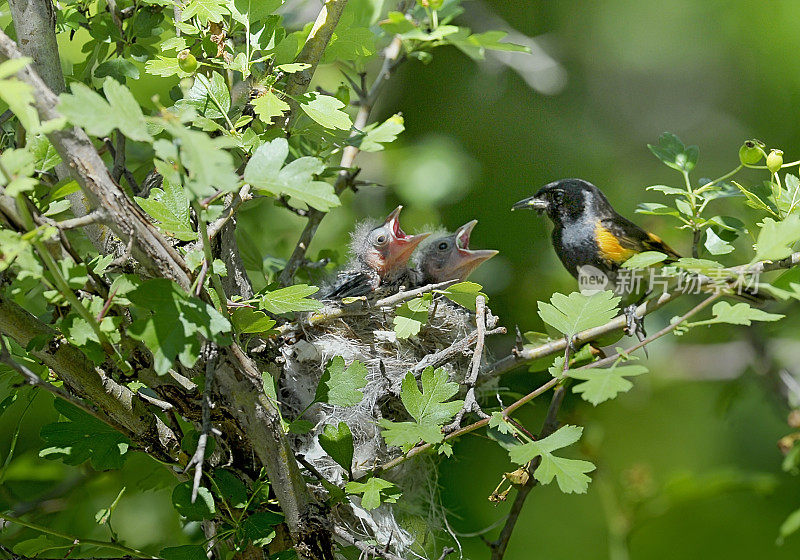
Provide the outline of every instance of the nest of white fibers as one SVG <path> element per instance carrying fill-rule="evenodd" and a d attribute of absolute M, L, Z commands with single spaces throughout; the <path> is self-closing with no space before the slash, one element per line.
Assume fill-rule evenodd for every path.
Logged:
<path fill-rule="evenodd" d="M 437 294 L 430 308 L 428 321 L 416 336 L 398 340 L 393 329 L 393 309 L 371 309 L 363 314 L 342 317 L 323 324 L 299 327 L 294 344 L 283 346 L 284 370 L 279 385 L 281 401 L 287 410 L 286 418 L 294 421 L 300 415 L 315 425 L 309 433 L 292 436 L 294 448 L 318 473 L 340 487 L 346 480 L 346 473 L 320 446 L 318 438 L 325 426 L 345 422 L 353 433 L 354 445 L 353 475 L 357 478 L 401 455 L 400 448 L 387 447 L 381 435 L 378 420 L 406 421 L 411 419 L 398 396 L 403 378 L 427 357 L 450 348 L 467 337 L 476 338 L 476 317 L 474 313 L 449 301 Z M 437 549 L 433 540 L 447 525 L 438 491 L 436 460 L 430 456 L 418 455 L 379 475 L 399 487 L 403 495 L 396 504 L 384 504 L 370 511 L 361 507 L 360 497 L 351 495 L 333 509 L 334 520 L 358 539 L 376 543 L 379 548 L 387 548 L 403 558 L 413 556 L 424 558 L 425 552 Z M 348 366 L 356 359 L 364 364 L 368 372 L 361 402 L 351 408 L 318 403 L 308 406 L 314 399 L 317 386 L 327 364 L 336 356 L 341 356 Z M 447 371 L 450 380 L 462 385 L 462 398 L 465 391 L 464 382 L 469 373 L 474 342 L 435 365 Z M 487 325 L 490 330 L 498 320 L 487 310 Z M 322 498 L 327 493 L 320 484 L 317 489 Z"/>

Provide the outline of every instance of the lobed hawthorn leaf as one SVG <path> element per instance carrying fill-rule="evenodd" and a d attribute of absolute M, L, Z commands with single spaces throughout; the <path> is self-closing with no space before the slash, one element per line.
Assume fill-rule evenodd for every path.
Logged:
<path fill-rule="evenodd" d="M 230 13 L 227 7 L 227 2 L 224 0 L 190 0 L 183 8 L 181 20 L 185 22 L 189 20 L 193 17 L 197 17 L 201 24 L 205 25 L 211 22 L 221 22 L 225 16 Z"/>
<path fill-rule="evenodd" d="M 610 290 L 586 295 L 575 291 L 568 296 L 558 293 L 552 295 L 550 304 L 543 302 L 538 302 L 539 314 L 543 321 L 562 333 L 567 337 L 571 338 L 581 331 L 603 325 L 615 317 L 617 313 L 617 308 L 620 298 L 616 296 Z"/>
<path fill-rule="evenodd" d="M 476 309 L 476 299 L 478 295 L 483 295 L 487 303 L 489 299 L 487 295 L 481 292 L 482 286 L 474 282 L 464 281 L 455 284 L 438 293 L 442 293 L 445 297 L 453 302 L 474 312 Z"/>
<path fill-rule="evenodd" d="M 262 122 L 268 125 L 273 123 L 276 117 L 280 117 L 290 108 L 289 104 L 284 101 L 271 91 L 267 91 L 251 102 L 254 111 Z"/>
<path fill-rule="evenodd" d="M 394 330 L 398 339 L 404 339 L 418 334 L 421 330 L 421 326 L 427 322 L 428 316 L 428 310 L 432 301 L 432 293 L 426 293 L 422 297 L 413 299 L 398 307 L 395 312 L 395 316 L 393 320 Z"/>
<path fill-rule="evenodd" d="M 390 143 L 396 140 L 398 135 L 405 130 L 403 117 L 399 113 L 389 117 L 384 123 L 368 125 L 364 130 L 364 135 L 353 142 L 358 146 L 360 150 L 368 152 L 375 152 L 384 150 L 384 144 Z"/>
<path fill-rule="evenodd" d="M 210 80 L 205 76 L 201 74 L 196 75 L 192 86 L 183 98 L 175 102 L 174 107 L 180 111 L 190 107 L 196 110 L 198 114 L 210 119 L 221 119 L 227 114 L 231 106 L 231 97 L 224 77 L 218 72 L 213 72 Z"/>
<path fill-rule="evenodd" d="M 542 439 L 514 446 L 509 451 L 509 455 L 512 462 L 521 465 L 527 464 L 536 458 L 541 457 L 539 465 L 534 473 L 534 478 L 543 484 L 548 484 L 555 478 L 562 492 L 569 493 L 585 493 L 591 480 L 586 474 L 594 470 L 596 466 L 586 461 L 570 459 L 554 456 L 552 452 L 577 442 L 581 436 L 583 428 L 578 426 L 566 425 L 550 435 Z"/>
<path fill-rule="evenodd" d="M 261 192 L 274 196 L 287 195 L 321 211 L 325 212 L 341 204 L 335 193 L 333 186 L 326 182 L 313 180 L 313 176 L 322 173 L 325 168 L 324 163 L 318 158 L 307 156 L 299 158 L 283 166 L 289 152 L 288 141 L 284 138 L 277 138 L 258 147 L 245 168 L 244 173 L 244 180 Z"/>
<path fill-rule="evenodd" d="M 269 291 L 263 295 L 259 306 L 271 313 L 280 314 L 292 312 L 313 311 L 321 309 L 324 305 L 319 301 L 307 297 L 317 292 L 319 288 L 315 286 L 311 286 L 304 284 L 296 284 L 285 288 Z"/>
<path fill-rule="evenodd" d="M 342 15 L 325 50 L 321 63 L 331 63 L 339 61 L 354 61 L 358 63 L 376 54 L 376 42 L 377 36 L 368 28 L 354 24 L 355 17 L 352 11 L 345 11 Z"/>
<path fill-rule="evenodd" d="M 19 120 L 28 133 L 35 133 L 39 131 L 40 125 L 38 113 L 35 107 L 32 87 L 13 76 L 30 63 L 33 59 L 26 57 L 16 59 L 11 59 L 0 63 L 0 97 Z"/>
<path fill-rule="evenodd" d="M 266 18 L 270 15 L 284 3 L 284 0 L 233 0 L 235 1 L 227 3 L 233 18 L 243 24 L 258 22 Z"/>
<path fill-rule="evenodd" d="M 149 132 L 140 106 L 126 86 L 118 82 L 109 76 L 103 83 L 104 99 L 99 94 L 80 82 L 72 82 L 71 93 L 64 93 L 59 96 L 58 110 L 73 124 L 84 128 L 89 134 L 100 137 L 106 136 L 115 129 L 120 130 L 124 135 L 132 140 L 148 142 L 153 140 Z"/>
<path fill-rule="evenodd" d="M 137 318 L 128 329 L 129 336 L 144 343 L 154 356 L 154 370 L 160 375 L 165 373 L 171 368 L 176 357 L 187 367 L 192 367 L 198 359 L 201 345 L 201 337 L 224 345 L 230 342 L 226 335 L 232 329 L 228 319 L 212 306 L 188 294 L 174 282 L 166 279 L 153 279 L 142 283 L 126 295 L 129 301 L 138 309 Z"/>
<path fill-rule="evenodd" d="M 634 386 L 626 377 L 636 376 L 649 372 L 646 367 L 639 365 L 627 365 L 621 366 L 615 363 L 612 367 L 604 369 L 567 370 L 566 375 L 574 379 L 584 380 L 573 387 L 573 393 L 580 394 L 584 400 L 596 406 L 601 403 L 614 398 L 620 393 L 628 391 Z"/>
<path fill-rule="evenodd" d="M 771 218 L 764 218 L 761 227 L 755 246 L 756 253 L 751 262 L 754 263 L 761 260 L 780 260 L 790 255 L 793 251 L 793 246 L 800 238 L 800 216 L 793 214 L 780 221 L 776 221 Z"/>
<path fill-rule="evenodd" d="M 752 321 L 766 321 L 768 322 L 777 321 L 785 317 L 784 315 L 768 313 L 758 309 L 751 307 L 748 303 L 742 302 L 732 305 L 724 300 L 715 304 L 712 309 L 713 318 L 692 323 L 691 326 L 707 325 L 721 323 L 750 326 Z"/>
<path fill-rule="evenodd" d="M 176 57 L 166 57 L 158 55 L 154 58 L 149 60 L 145 63 L 145 71 L 150 74 L 162 77 L 168 77 L 177 76 L 180 78 L 185 78 L 191 76 L 191 74 L 181 69 Z"/>
<path fill-rule="evenodd" d="M 264 312 L 245 307 L 235 308 L 231 315 L 233 325 L 236 332 L 247 334 L 269 333 L 276 324 L 276 321 L 267 316 Z"/>
<path fill-rule="evenodd" d="M 69 465 L 78 465 L 89 460 L 93 468 L 98 471 L 120 469 L 125 461 L 130 443 L 128 438 L 94 417 L 65 401 L 58 399 L 53 402 L 54 408 L 68 421 L 45 424 L 39 433 L 46 446 L 39 452 L 39 456 L 48 459 L 59 459 Z"/>
<path fill-rule="evenodd" d="M 396 503 L 401 493 L 399 489 L 392 483 L 378 477 L 373 477 L 368 479 L 366 483 L 354 482 L 348 482 L 345 486 L 346 492 L 350 494 L 362 494 L 361 505 L 364 509 L 369 510 L 377 508 L 382 502 L 389 503 Z"/>
<path fill-rule="evenodd" d="M 38 182 L 37 180 L 32 177 L 35 169 L 35 158 L 33 153 L 26 148 L 21 148 L 17 149 L 6 149 L 0 156 L 0 161 L 4 173 L 0 173 L 0 187 L 4 187 L 4 194 L 10 197 L 14 197 L 18 194 L 26 192 L 32 191 Z"/>
<path fill-rule="evenodd" d="M 361 362 L 355 359 L 346 369 L 344 358 L 340 356 L 336 356 L 327 364 L 324 372 L 320 379 L 315 394 L 314 401 L 345 407 L 354 406 L 363 400 L 363 392 L 359 390 L 366 386 L 367 367 Z"/>
<path fill-rule="evenodd" d="M 309 92 L 300 97 L 300 107 L 305 114 L 313 120 L 325 128 L 330 129 L 349 130 L 352 126 L 352 122 L 347 114 L 340 110 L 346 106 L 342 101 L 334 97 L 313 92 Z"/>
<path fill-rule="evenodd" d="M 153 188 L 148 198 L 134 197 L 134 199 L 141 208 L 156 221 L 159 227 L 170 236 L 183 241 L 192 241 L 197 239 L 198 235 L 192 228 L 189 208 L 190 204 L 184 188 L 179 184 L 171 182 L 166 174 L 162 174 L 162 188 Z"/>
<path fill-rule="evenodd" d="M 383 429 L 383 437 L 389 445 L 401 447 L 405 453 L 421 441 L 433 444 L 441 442 L 443 438 L 442 426 L 454 417 L 463 405 L 463 400 L 448 401 L 458 392 L 459 384 L 448 381 L 448 373 L 442 368 L 427 367 L 421 374 L 422 392 L 419 388 L 413 374 L 408 372 L 401 385 L 401 400 L 409 414 L 414 418 L 415 422 L 394 422 L 384 419 L 379 420 L 379 424 Z"/>

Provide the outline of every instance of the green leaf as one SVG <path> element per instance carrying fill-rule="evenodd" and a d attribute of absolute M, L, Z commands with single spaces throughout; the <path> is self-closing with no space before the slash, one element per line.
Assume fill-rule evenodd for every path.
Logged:
<path fill-rule="evenodd" d="M 732 181 L 733 183 L 747 199 L 747 205 L 756 209 L 766 211 L 774 215 L 775 213 L 769 204 L 768 204 L 757 195 L 744 187 L 735 181 Z"/>
<path fill-rule="evenodd" d="M 346 105 L 341 101 L 334 97 L 312 92 L 303 95 L 300 99 L 300 109 L 313 120 L 325 128 L 331 129 L 348 130 L 352 127 L 352 123 L 349 116 L 341 110 Z"/>
<path fill-rule="evenodd" d="M 156 58 L 149 60 L 145 63 L 145 71 L 150 74 L 163 77 L 179 76 L 179 78 L 183 78 L 191 76 L 191 73 L 181 70 L 176 57 L 165 57 L 157 55 Z"/>
<path fill-rule="evenodd" d="M 244 180 L 260 191 L 275 196 L 285 194 L 323 212 L 327 212 L 332 207 L 339 206 L 340 202 L 334 191 L 333 186 L 326 182 L 313 180 L 313 176 L 322 173 L 326 167 L 320 159 L 308 156 L 299 158 L 284 166 L 283 164 L 288 154 L 288 141 L 281 137 L 258 147 L 245 168 Z"/>
<path fill-rule="evenodd" d="M 529 47 L 512 43 L 501 42 L 499 41 L 508 35 L 503 31 L 488 31 L 483 33 L 473 34 L 469 34 L 468 29 L 462 28 L 460 33 L 455 34 L 447 39 L 448 41 L 471 58 L 475 60 L 483 60 L 485 57 L 485 50 L 510 51 L 530 53 Z"/>
<path fill-rule="evenodd" d="M 159 374 L 164 374 L 171 368 L 176 356 L 185 367 L 192 367 L 198 358 L 201 345 L 201 337 L 219 344 L 226 344 L 230 341 L 223 334 L 230 332 L 231 326 L 228 320 L 210 304 L 187 294 L 176 284 L 166 279 L 154 279 L 143 283 L 126 296 L 139 310 L 138 317 L 128 329 L 128 333 L 131 337 L 144 343 L 154 356 L 154 370 Z"/>
<path fill-rule="evenodd" d="M 324 305 L 319 301 L 307 297 L 317 292 L 319 288 L 315 286 L 311 286 L 304 284 L 298 284 L 265 293 L 262 297 L 260 307 L 271 313 L 279 314 L 302 311 L 312 311 L 321 309 Z"/>
<path fill-rule="evenodd" d="M 706 231 L 707 236 L 704 245 L 711 255 L 718 255 L 727 254 L 734 251 L 734 247 L 721 238 L 714 232 L 712 228 L 708 228 Z"/>
<path fill-rule="evenodd" d="M 208 558 L 204 548 L 200 545 L 183 545 L 177 546 L 162 548 L 158 555 L 165 560 L 208 560 Z"/>
<path fill-rule="evenodd" d="M 354 142 L 362 151 L 371 152 L 376 152 L 384 149 L 384 144 L 390 143 L 396 140 L 397 136 L 404 131 L 404 118 L 398 113 L 389 118 L 381 124 L 375 124 L 367 126 L 364 130 L 364 134 L 358 141 Z"/>
<path fill-rule="evenodd" d="M 315 402 L 322 402 L 337 406 L 349 407 L 360 403 L 363 398 L 363 393 L 360 389 L 364 388 L 367 383 L 366 377 L 367 369 L 365 365 L 356 359 L 345 370 L 345 362 L 342 356 L 336 356 L 328 363 L 316 389 Z"/>
<path fill-rule="evenodd" d="M 786 538 L 796 532 L 800 529 L 800 509 L 797 509 L 789 515 L 781 525 L 779 531 L 779 540 L 778 538 L 779 545 Z"/>
<path fill-rule="evenodd" d="M 140 106 L 126 86 L 109 77 L 104 81 L 103 88 L 107 101 L 98 94 L 80 82 L 74 82 L 71 86 L 71 93 L 61 94 L 58 108 L 73 124 L 83 127 L 91 134 L 99 137 L 106 136 L 113 130 L 117 129 L 130 139 L 140 141 L 152 141 Z"/>
<path fill-rule="evenodd" d="M 771 218 L 764 218 L 761 227 L 755 246 L 756 253 L 751 262 L 756 262 L 762 260 L 780 260 L 790 255 L 793 251 L 793 246 L 800 238 L 800 216 L 794 214 L 787 217 L 782 221 L 777 222 Z"/>
<path fill-rule="evenodd" d="M 174 107 L 179 110 L 183 110 L 189 107 L 193 108 L 200 114 L 210 119 L 221 119 L 229 112 L 231 105 L 231 98 L 224 77 L 218 72 L 213 72 L 210 80 L 202 74 L 197 74 L 192 86 L 183 98 L 175 102 Z"/>
<path fill-rule="evenodd" d="M 63 400 L 54 400 L 53 405 L 67 421 L 47 424 L 42 427 L 40 434 L 46 445 L 40 452 L 38 456 L 49 459 L 60 459 L 68 465 L 78 465 L 87 460 L 91 461 L 92 468 L 96 470 L 108 470 L 121 468 L 126 460 L 130 442 L 127 437 L 85 412 Z"/>
<path fill-rule="evenodd" d="M 42 134 L 38 135 L 29 135 L 28 143 L 26 147 L 32 154 L 36 160 L 35 168 L 39 170 L 46 171 L 50 170 L 61 162 L 61 158 L 56 151 L 45 135 Z M 51 196 L 51 201 L 56 199 L 55 192 Z"/>
<path fill-rule="evenodd" d="M 35 169 L 35 159 L 33 154 L 27 149 L 22 148 L 18 149 L 6 149 L 0 156 L 0 162 L 3 170 L 0 174 L 0 186 L 5 187 L 4 194 L 10 197 L 14 197 L 18 194 L 33 190 L 37 183 L 37 180 L 31 177 Z M 7 173 L 10 177 L 5 177 Z"/>
<path fill-rule="evenodd" d="M 236 20 L 243 24 L 247 22 L 254 23 L 265 19 L 284 3 L 284 0 L 235 0 L 231 3 L 227 3 L 231 9 L 231 13 Z"/>
<path fill-rule="evenodd" d="M 679 217 L 680 213 L 676 209 L 660 203 L 640 203 L 636 210 L 637 213 L 649 215 L 669 215 Z"/>
<path fill-rule="evenodd" d="M 346 492 L 350 494 L 362 494 L 361 505 L 364 509 L 369 510 L 377 508 L 382 502 L 393 503 L 397 502 L 400 495 L 400 490 L 392 483 L 377 477 L 370 477 L 366 483 L 352 482 L 348 482 L 345 486 Z"/>
<path fill-rule="evenodd" d="M 566 375 L 574 379 L 585 380 L 573 387 L 573 393 L 580 394 L 582 398 L 596 406 L 601 403 L 614 398 L 620 393 L 626 392 L 632 388 L 633 384 L 625 378 L 647 373 L 648 369 L 640 365 L 628 365 L 622 366 L 615 364 L 612 367 L 605 369 L 567 370 Z"/>
<path fill-rule="evenodd" d="M 665 132 L 660 136 L 658 146 L 647 144 L 650 151 L 665 164 L 670 167 L 679 171 L 689 172 L 695 167 L 698 158 L 699 150 L 696 146 L 685 147 L 678 137 L 671 133 Z"/>
<path fill-rule="evenodd" d="M 163 174 L 162 188 L 153 188 L 148 198 L 134 197 L 134 199 L 145 212 L 155 219 L 159 227 L 170 236 L 183 241 L 192 241 L 197 239 L 198 235 L 192 228 L 189 208 L 190 204 L 184 188 L 179 184 L 174 184 Z"/>
<path fill-rule="evenodd" d="M 758 309 L 752 308 L 748 303 L 742 302 L 732 305 L 727 302 L 723 301 L 715 304 L 712 309 L 714 318 L 689 324 L 693 327 L 696 326 L 723 323 L 750 326 L 752 321 L 767 321 L 765 322 L 777 321 L 785 317 L 784 315 L 768 313 Z"/>
<path fill-rule="evenodd" d="M 569 493 L 585 493 L 591 480 L 585 473 L 593 471 L 595 467 L 591 462 L 563 458 L 552 455 L 552 452 L 577 442 L 581 436 L 583 428 L 578 426 L 566 425 L 550 435 L 540 440 L 514 446 L 509 451 L 510 460 L 517 464 L 524 465 L 541 456 L 541 461 L 534 474 L 534 478 L 543 484 L 549 484 L 555 477 L 562 492 Z"/>
<path fill-rule="evenodd" d="M 124 58 L 112 58 L 102 63 L 95 68 L 94 73 L 95 77 L 100 78 L 111 77 L 123 84 L 126 83 L 126 78 L 130 78 L 135 80 L 139 78 L 139 70 L 136 65 Z"/>
<path fill-rule="evenodd" d="M 242 528 L 247 539 L 256 547 L 265 547 L 275 538 L 276 534 L 275 526 L 280 525 L 284 519 L 284 515 L 268 511 L 264 511 L 254 513 L 248 516 L 242 524 Z"/>
<path fill-rule="evenodd" d="M 221 22 L 223 18 L 229 11 L 224 0 L 190 0 L 183 9 L 181 19 L 183 22 L 187 21 L 193 17 L 197 17 L 204 26 L 210 22 Z"/>
<path fill-rule="evenodd" d="M 261 311 L 243 307 L 234 309 L 231 317 L 235 332 L 256 334 L 263 333 L 269 333 L 276 324 L 276 322 Z"/>
<path fill-rule="evenodd" d="M 224 469 L 216 469 L 213 474 L 214 483 L 220 494 L 227 504 L 236 509 L 240 509 L 246 506 L 248 499 L 248 490 L 246 485 L 231 471 Z"/>
<path fill-rule="evenodd" d="M 319 442 L 324 451 L 338 464 L 349 473 L 351 472 L 354 453 L 353 435 L 347 424 L 343 422 L 339 422 L 338 426 L 326 425 L 322 433 L 318 436 Z"/>
<path fill-rule="evenodd" d="M 404 13 L 397 11 L 392 11 L 387 14 L 387 18 L 379 23 L 382 28 L 389 34 L 403 34 L 413 30 L 418 29 L 414 23 L 413 20 L 407 19 Z"/>
<path fill-rule="evenodd" d="M 413 299 L 405 303 L 396 309 L 395 316 L 393 320 L 394 330 L 398 339 L 405 339 L 418 334 L 423 324 L 427 323 L 428 315 L 428 310 L 432 301 L 432 293 L 426 293 L 422 297 Z"/>
<path fill-rule="evenodd" d="M 179 484 L 174 489 L 172 495 L 172 504 L 179 514 L 190 521 L 200 521 L 208 519 L 213 519 L 216 513 L 216 509 L 213 497 L 210 491 L 204 487 L 199 487 L 196 499 L 193 504 L 191 500 L 193 481 L 187 481 Z"/>
<path fill-rule="evenodd" d="M 275 117 L 280 117 L 290 108 L 289 104 L 284 101 L 271 91 L 268 91 L 251 102 L 254 111 L 258 116 L 262 122 L 268 125 L 273 124 Z"/>
<path fill-rule="evenodd" d="M 558 293 L 552 295 L 550 304 L 538 301 L 539 314 L 542 319 L 570 339 L 579 332 L 605 324 L 617 315 L 617 308 L 620 298 L 608 291 L 585 295 L 575 291 L 568 296 Z"/>
<path fill-rule="evenodd" d="M 379 425 L 384 428 L 383 436 L 387 444 L 400 447 L 406 452 L 421 441 L 434 444 L 442 441 L 443 437 L 441 427 L 455 416 L 464 404 L 463 400 L 449 401 L 459 390 L 459 384 L 448 381 L 448 373 L 442 368 L 435 369 L 428 366 L 421 375 L 422 389 L 421 392 L 413 375 L 410 371 L 403 380 L 401 390 L 401 400 L 409 413 L 416 422 L 394 422 L 384 419 L 379 420 Z"/>
<path fill-rule="evenodd" d="M 0 97 L 19 120 L 28 133 L 37 133 L 40 126 L 38 113 L 34 105 L 33 89 L 27 84 L 14 77 L 14 74 L 29 64 L 33 60 L 27 57 L 22 57 L 18 59 L 11 59 L 0 63 Z"/>
<path fill-rule="evenodd" d="M 635 255 L 627 260 L 622 266 L 628 269 L 639 269 L 648 267 L 663 261 L 667 259 L 667 255 L 656 251 L 645 251 Z"/>
<path fill-rule="evenodd" d="M 321 63 L 328 63 L 348 61 L 363 61 L 376 54 L 376 35 L 369 28 L 349 25 L 349 21 L 343 21 L 349 12 L 345 12 L 331 37 L 329 44 L 325 49 Z"/>

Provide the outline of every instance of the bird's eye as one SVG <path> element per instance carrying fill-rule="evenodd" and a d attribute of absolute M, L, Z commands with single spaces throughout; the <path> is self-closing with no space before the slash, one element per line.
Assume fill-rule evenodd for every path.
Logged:
<path fill-rule="evenodd" d="M 553 199 L 557 204 L 563 202 L 564 198 L 564 192 L 562 191 L 555 191 L 553 195 Z"/>
<path fill-rule="evenodd" d="M 442 242 L 438 245 L 438 249 L 442 251 L 448 249 L 448 243 L 446 242 Z"/>
<path fill-rule="evenodd" d="M 380 245 L 381 245 L 385 244 L 387 240 L 387 236 L 384 234 L 380 234 L 375 238 L 375 242 Z"/>

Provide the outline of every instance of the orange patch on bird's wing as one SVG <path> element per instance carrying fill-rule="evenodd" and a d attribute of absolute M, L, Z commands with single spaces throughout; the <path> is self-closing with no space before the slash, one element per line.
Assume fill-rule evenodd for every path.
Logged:
<path fill-rule="evenodd" d="M 657 244 L 653 249 L 664 253 L 673 258 L 680 259 L 681 257 L 680 255 L 665 243 L 663 241 L 660 237 L 654 234 L 648 232 L 647 234 L 651 240 Z"/>
<path fill-rule="evenodd" d="M 619 239 L 610 231 L 602 226 L 601 222 L 597 220 L 595 228 L 595 239 L 600 255 L 604 260 L 619 264 L 624 262 L 637 253 L 634 249 L 623 247 L 620 243 Z"/>

